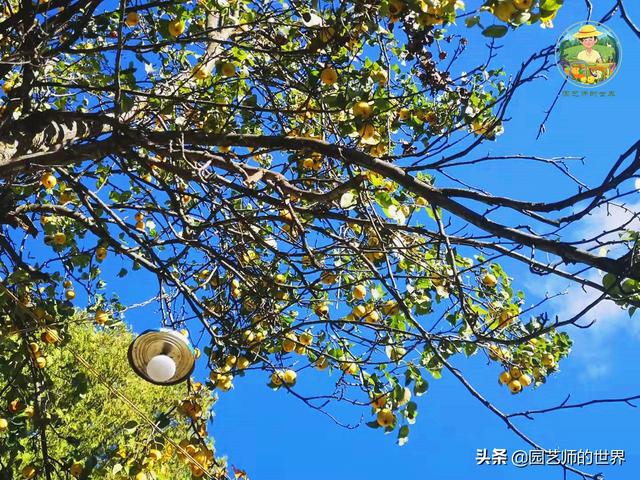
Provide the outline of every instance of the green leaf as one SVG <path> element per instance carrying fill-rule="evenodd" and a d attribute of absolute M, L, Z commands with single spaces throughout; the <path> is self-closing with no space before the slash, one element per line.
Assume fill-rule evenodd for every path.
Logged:
<path fill-rule="evenodd" d="M 409 430 L 409 426 L 408 425 L 404 425 L 399 429 L 398 438 L 398 445 L 401 446 L 405 445 L 408 441 Z"/>
<path fill-rule="evenodd" d="M 487 37 L 494 38 L 500 38 L 507 34 L 508 29 L 506 26 L 500 25 L 492 25 L 482 31 L 482 34 Z"/>

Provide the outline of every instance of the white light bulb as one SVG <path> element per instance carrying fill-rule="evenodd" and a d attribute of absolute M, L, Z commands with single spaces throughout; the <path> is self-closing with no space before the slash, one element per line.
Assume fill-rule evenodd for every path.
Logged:
<path fill-rule="evenodd" d="M 147 374 L 151 380 L 160 383 L 168 381 L 175 375 L 176 369 L 176 365 L 173 359 L 166 355 L 160 354 L 153 357 L 149 362 L 146 369 Z"/>

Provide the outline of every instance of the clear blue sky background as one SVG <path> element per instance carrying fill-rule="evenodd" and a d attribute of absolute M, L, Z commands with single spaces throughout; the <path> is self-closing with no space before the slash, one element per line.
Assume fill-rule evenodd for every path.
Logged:
<path fill-rule="evenodd" d="M 359 480 L 394 478 L 453 480 L 472 478 L 479 480 L 522 479 L 562 479 L 562 471 L 556 467 L 534 467 L 524 470 L 508 466 L 475 466 L 476 448 L 529 449 L 446 372 L 441 380 L 432 380 L 429 393 L 419 399 L 420 415 L 406 447 L 395 446 L 395 437 L 363 426 L 355 429 L 340 428 L 324 415 L 308 407 L 284 391 L 273 392 L 266 387 L 266 373 L 257 373 L 235 381 L 235 390 L 221 394 L 210 430 L 215 437 L 218 455 L 227 455 L 230 462 L 247 471 L 253 480 L 325 480 L 329 478 Z M 615 91 L 615 97 L 595 97 L 561 98 L 547 125 L 547 133 L 536 142 L 537 128 L 563 80 L 554 68 L 547 77 L 522 90 L 511 105 L 512 120 L 498 141 L 482 147 L 482 151 L 500 154 L 529 152 L 538 155 L 586 155 L 585 166 L 576 165 L 574 172 L 590 185 L 599 181 L 615 157 L 637 139 L 638 83 L 640 76 L 640 42 L 617 17 L 609 23 L 621 40 L 623 53 L 622 69 L 614 80 L 596 90 Z M 496 384 L 497 366 L 487 367 L 479 358 L 456 362 L 487 397 L 505 412 L 557 405 L 570 393 L 573 401 L 640 394 L 640 384 L 636 356 L 640 343 L 634 323 L 639 320 L 610 308 L 601 308 L 602 321 L 592 333 L 576 333 L 574 355 L 562 364 L 562 370 L 543 387 L 514 397 Z M 619 404 L 558 413 L 518 423 L 533 438 L 547 448 L 586 449 L 626 449 L 627 465 L 598 468 L 613 480 L 637 479 L 640 468 L 640 448 L 636 434 L 640 421 L 640 411 Z M 493 193 L 535 200 L 558 199 L 573 188 L 559 176 L 550 175 L 550 170 L 511 161 L 455 172 L 467 180 L 482 180 L 484 187 Z M 587 16 L 582 1 L 568 1 L 556 20 L 554 29 L 522 28 L 507 35 L 497 63 L 512 73 L 522 60 L 540 48 L 555 42 L 564 29 Z M 532 276 L 524 267 L 508 264 L 510 274 L 517 279 L 517 287 L 527 290 L 529 303 L 541 298 L 547 288 L 563 288 L 567 285 Z M 115 287 L 125 305 L 138 302 L 153 294 L 155 283 L 146 287 L 132 275 L 126 289 Z M 156 314 L 151 306 L 128 313 L 127 319 L 138 331 L 155 324 Z M 332 411 L 346 424 L 370 420 L 370 410 L 344 406 Z M 301 375 L 297 387 L 303 392 L 321 390 L 320 375 Z M 549 308 L 561 313 L 571 310 L 571 303 L 582 300 L 576 292 L 572 292 Z M 593 18 L 598 19 L 611 2 L 597 0 Z M 630 13 L 640 21 L 640 7 L 630 4 Z M 205 376 L 203 360 L 196 373 Z"/>

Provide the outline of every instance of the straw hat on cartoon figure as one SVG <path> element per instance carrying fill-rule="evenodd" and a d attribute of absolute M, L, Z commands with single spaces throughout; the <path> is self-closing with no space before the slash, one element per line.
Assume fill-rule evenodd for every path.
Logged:
<path fill-rule="evenodd" d="M 598 36 L 603 35 L 603 32 L 598 31 L 594 25 L 587 24 L 582 26 L 573 36 L 580 41 L 584 48 L 577 56 L 577 59 L 589 64 L 604 63 L 600 54 L 594 47 L 598 40 Z"/>

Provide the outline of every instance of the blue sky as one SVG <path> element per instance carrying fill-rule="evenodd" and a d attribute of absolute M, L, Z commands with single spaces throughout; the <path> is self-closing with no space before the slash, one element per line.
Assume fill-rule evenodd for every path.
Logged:
<path fill-rule="evenodd" d="M 480 480 L 562 478 L 560 468 L 536 467 L 524 470 L 509 466 L 475 466 L 476 448 L 528 449 L 503 423 L 475 400 L 455 379 L 445 373 L 441 380 L 431 380 L 429 393 L 419 399 L 420 413 L 406 447 L 395 446 L 395 434 L 386 436 L 363 425 L 352 430 L 338 426 L 329 417 L 311 409 L 284 391 L 273 392 L 266 387 L 267 373 L 257 372 L 235 381 L 235 390 L 221 394 L 210 430 L 216 440 L 218 455 L 228 455 L 230 463 L 246 470 L 253 480 L 325 479 L 374 480 L 388 478 L 432 478 L 440 480 L 471 478 Z M 614 158 L 637 139 L 636 119 L 638 107 L 636 79 L 640 77 L 639 42 L 617 17 L 609 23 L 621 41 L 623 53 L 622 69 L 612 81 L 596 90 L 615 91 L 614 97 L 561 97 L 547 125 L 547 133 L 536 141 L 538 127 L 563 80 L 554 68 L 547 77 L 523 89 L 512 102 L 506 133 L 495 142 L 486 144 L 479 151 L 497 154 L 529 153 L 542 156 L 587 156 L 584 166 L 576 164 L 573 172 L 590 185 L 601 179 Z M 541 388 L 513 396 L 496 384 L 497 366 L 487 367 L 480 358 L 459 359 L 455 362 L 486 397 L 506 413 L 557 405 L 570 393 L 574 402 L 640 394 L 639 368 L 633 360 L 640 344 L 640 330 L 625 313 L 608 304 L 597 309 L 598 323 L 590 331 L 571 332 L 575 342 L 574 354 L 560 366 L 562 371 Z M 608 478 L 623 480 L 637 478 L 640 450 L 635 433 L 640 422 L 640 413 L 625 405 L 609 405 L 556 413 L 518 423 L 533 439 L 547 448 L 574 449 L 625 449 L 627 465 L 601 468 Z M 480 183 L 494 194 L 534 200 L 553 200 L 573 192 L 575 187 L 545 167 L 510 161 L 456 170 L 459 177 Z M 554 29 L 524 28 L 507 35 L 497 63 L 512 73 L 529 54 L 555 42 L 565 28 L 586 17 L 583 2 L 574 1 L 562 9 Z M 518 288 L 526 290 L 530 304 L 551 292 L 567 289 L 569 283 L 542 277 L 534 277 L 521 265 L 505 263 Z M 154 295 L 156 283 L 146 283 L 135 274 L 128 278 L 127 289 L 111 283 L 125 304 L 134 304 Z M 566 317 L 590 296 L 572 288 L 565 296 L 546 308 Z M 153 306 L 132 310 L 126 317 L 137 332 L 156 324 L 157 315 Z M 369 409 L 341 405 L 331 411 L 344 423 L 353 424 L 371 420 Z M 318 391 L 332 379 L 302 374 L 296 387 L 305 392 Z M 601 216 L 590 220 L 585 228 L 599 228 L 608 218 Z M 610 1 L 597 1 L 593 18 L 599 18 Z M 629 13 L 640 20 L 640 7 L 634 4 Z M 195 375 L 205 376 L 204 360 Z"/>

